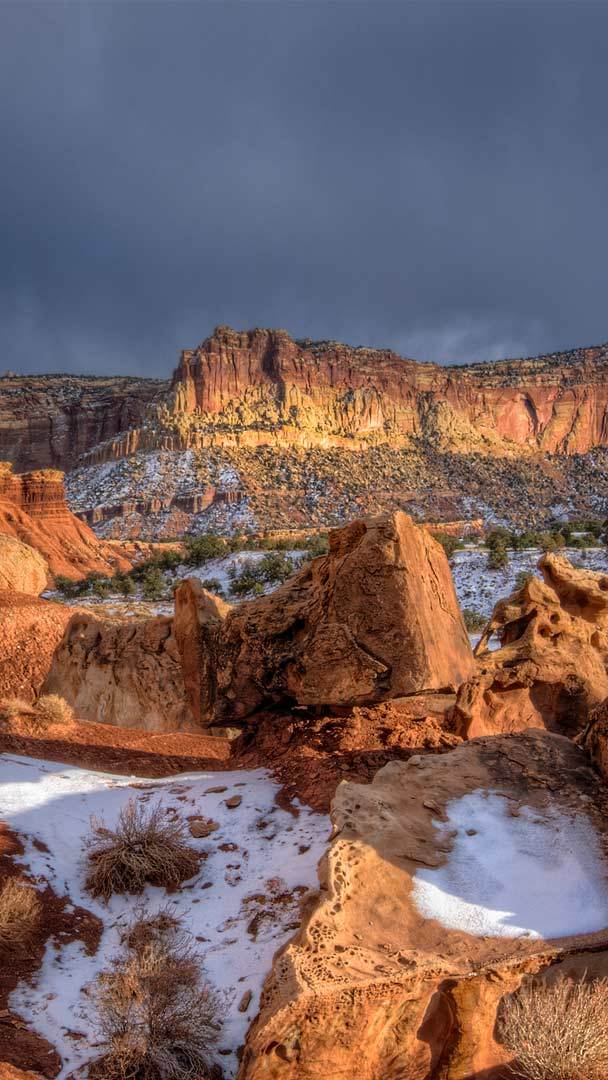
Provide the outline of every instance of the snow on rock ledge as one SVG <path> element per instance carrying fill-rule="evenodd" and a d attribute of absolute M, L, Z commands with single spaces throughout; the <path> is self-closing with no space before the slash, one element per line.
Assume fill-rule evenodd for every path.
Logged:
<path fill-rule="evenodd" d="M 249 1034 L 238 1080 L 313 1080 L 322 1061 L 324 1080 L 391 1078 L 461 1080 L 475 1075 L 497 1080 L 507 1059 L 493 1035 L 500 998 L 518 988 L 525 973 L 549 970 L 558 958 L 575 958 L 591 947 L 601 974 L 608 972 L 608 919 L 605 796 L 582 752 L 565 737 L 545 732 L 530 731 L 516 735 L 477 739 L 443 755 L 391 762 L 377 773 L 371 785 L 341 783 L 332 806 L 335 839 L 321 865 L 322 892 L 303 929 L 278 957 L 265 987 L 260 1015 Z M 525 868 L 528 892 L 519 887 Z M 475 857 L 463 854 L 465 839 Z M 578 907 L 573 891 L 582 884 Z"/>

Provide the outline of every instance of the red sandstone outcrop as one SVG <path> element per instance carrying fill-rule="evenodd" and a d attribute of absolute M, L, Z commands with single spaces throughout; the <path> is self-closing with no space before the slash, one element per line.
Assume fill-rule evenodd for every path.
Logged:
<path fill-rule="evenodd" d="M 454 689 L 474 672 L 474 662 L 444 551 L 425 529 L 418 527 L 403 513 L 357 521 L 330 534 L 330 554 L 313 560 L 270 595 L 230 609 L 187 580 L 176 589 L 176 636 L 179 642 L 191 637 L 192 627 L 198 628 L 199 655 L 212 658 L 212 668 L 198 684 L 188 680 L 199 703 L 198 722 L 209 724 L 243 719 L 257 710 L 274 704 L 312 706 L 369 704 L 426 690 Z"/>
<path fill-rule="evenodd" d="M 79 457 L 95 445 L 114 436 L 119 432 L 141 423 L 149 403 L 167 387 L 162 380 L 127 377 L 95 377 L 60 375 L 0 376 L 0 459 L 10 460 L 18 471 L 51 467 L 65 470 L 74 466 Z"/>
<path fill-rule="evenodd" d="M 196 349 L 183 351 L 168 394 L 154 405 L 155 422 L 121 431 L 120 435 L 96 447 L 87 460 L 98 462 L 152 448 L 183 450 L 191 447 L 276 445 L 357 448 L 370 442 L 406 446 L 420 437 L 438 449 L 501 455 L 537 452 L 581 453 L 608 442 L 608 346 L 522 360 L 452 367 L 406 360 L 389 350 L 357 348 L 330 341 L 295 340 L 284 330 L 237 331 L 221 326 Z"/>
<path fill-rule="evenodd" d="M 454 713 L 457 734 L 468 737 L 521 730 L 534 726 L 575 734 L 586 723 L 590 709 L 608 696 L 608 575 L 573 567 L 565 557 L 546 553 L 539 563 L 545 582 L 534 577 L 510 597 L 498 603 L 476 649 L 480 673 L 460 687 Z M 493 634 L 498 637 L 502 648 L 488 652 L 487 645 Z"/>
<path fill-rule="evenodd" d="M 542 731 L 475 741 L 442 755 L 411 758 L 409 762 L 391 762 L 367 785 L 344 783 L 338 787 L 332 809 L 334 838 L 319 868 L 320 892 L 309 900 L 301 930 L 277 956 L 263 992 L 259 1016 L 249 1031 L 238 1080 L 339 1080 L 350 1076 L 366 1080 L 462 1080 L 507 1078 L 509 1057 L 497 1037 L 496 1021 L 502 999 L 516 991 L 524 978 L 535 975 L 550 982 L 559 970 L 582 977 L 585 969 L 604 975 L 608 970 L 608 927 L 590 934 L 544 940 L 542 936 L 492 937 L 448 928 L 422 914 L 414 901 L 413 882 L 419 869 L 440 866 L 449 858 L 454 835 L 448 840 L 437 828 L 450 801 L 476 791 L 498 793 L 515 816 L 528 807 L 538 819 L 558 808 L 566 820 L 587 820 L 600 836 L 606 832 L 605 793 L 577 746 L 565 738 Z M 484 873 L 480 869 L 479 900 L 483 903 Z"/>
<path fill-rule="evenodd" d="M 79 719 L 156 731 L 176 731 L 193 727 L 192 715 L 188 707 L 179 654 L 172 627 L 172 618 L 161 616 L 145 619 L 98 617 L 90 612 L 78 611 L 70 620 L 51 660 L 43 687 L 44 693 L 57 693 L 71 705 Z"/>
<path fill-rule="evenodd" d="M 63 575 L 77 580 L 93 572 L 108 575 L 131 568 L 132 560 L 115 546 L 100 541 L 88 526 L 67 509 L 62 474 L 55 470 L 41 470 L 24 474 L 14 474 L 9 462 L 0 462 L 0 535 L 13 537 L 39 552 L 48 564 L 50 575 Z"/>
<path fill-rule="evenodd" d="M 0 534 L 0 590 L 11 590 L 16 592 L 38 596 L 46 587 L 50 576 L 48 564 L 39 552 L 14 537 Z"/>

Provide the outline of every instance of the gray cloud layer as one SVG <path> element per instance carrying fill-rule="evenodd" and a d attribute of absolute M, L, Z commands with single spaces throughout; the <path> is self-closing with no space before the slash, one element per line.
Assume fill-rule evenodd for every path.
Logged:
<path fill-rule="evenodd" d="M 447 361 L 525 354 L 607 340 L 606 284 L 608 161 L 605 76 L 608 5 L 577 0 L 402 2 L 189 3 L 11 2 L 0 4 L 0 126 L 3 164 L 0 170 L 0 370 L 168 373 L 180 348 L 197 344 L 217 324 L 282 326 L 297 334 L 393 347 L 415 357 Z"/>

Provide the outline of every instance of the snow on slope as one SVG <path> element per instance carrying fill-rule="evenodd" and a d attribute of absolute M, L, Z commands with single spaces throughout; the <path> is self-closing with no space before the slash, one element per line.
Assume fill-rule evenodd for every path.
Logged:
<path fill-rule="evenodd" d="M 153 806 L 157 801 L 186 817 L 196 814 L 211 818 L 221 826 L 207 838 L 191 842 L 207 856 L 197 877 L 169 896 L 161 889 L 149 887 L 144 897 L 153 912 L 169 901 L 199 942 L 211 980 L 226 996 L 229 1010 L 219 1046 L 232 1052 L 220 1058 L 227 1077 L 235 1077 L 237 1065 L 236 1053 L 257 1010 L 260 992 L 275 951 L 287 940 L 298 920 L 299 900 L 304 889 L 317 887 L 316 866 L 329 838 L 329 819 L 302 806 L 296 818 L 278 807 L 274 801 L 278 786 L 265 770 L 182 774 L 168 779 L 145 780 L 94 772 L 60 764 L 5 755 L 0 760 L 0 817 L 22 836 L 26 849 L 21 861 L 30 873 L 50 883 L 54 891 L 98 915 L 105 924 L 98 955 L 88 956 L 79 940 L 67 945 L 49 942 L 42 967 L 33 986 L 21 984 L 11 997 L 11 1008 L 55 1046 L 63 1059 L 62 1080 L 95 1055 L 93 1021 L 85 990 L 118 948 L 120 923 L 132 915 L 137 898 L 114 895 L 107 906 L 93 900 L 83 889 L 82 839 L 89 832 L 91 814 L 103 818 L 111 828 L 121 808 L 133 797 Z M 237 1006 L 248 989 L 253 999 L 245 1014 Z M 241 805 L 233 810 L 226 806 L 226 798 L 241 795 Z M 37 849 L 33 841 L 42 841 L 49 851 Z"/>
<path fill-rule="evenodd" d="M 454 840 L 445 864 L 436 869 L 421 869 L 416 872 L 412 897 L 417 908 L 426 918 L 437 919 L 444 927 L 478 936 L 549 939 L 599 931 L 608 925 L 608 868 L 594 827 L 589 819 L 571 817 L 555 806 L 540 813 L 524 805 L 513 815 L 505 798 L 497 792 L 477 790 L 447 804 L 445 823 L 435 823 L 442 840 Z"/>

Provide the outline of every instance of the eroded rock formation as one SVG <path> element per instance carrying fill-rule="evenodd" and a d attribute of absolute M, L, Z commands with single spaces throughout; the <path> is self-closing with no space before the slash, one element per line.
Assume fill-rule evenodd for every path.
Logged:
<path fill-rule="evenodd" d="M 24 474 L 14 474 L 9 462 L 0 462 L 0 535 L 13 537 L 37 551 L 46 560 L 51 575 L 64 575 L 73 579 L 79 579 L 93 572 L 110 575 L 121 569 L 128 570 L 133 563 L 118 546 L 100 541 L 86 524 L 69 511 L 66 505 L 62 473 L 55 470 L 41 470 Z"/>
<path fill-rule="evenodd" d="M 63 637 L 65 629 L 73 614 L 73 609 L 12 591 L 0 592 L 0 699 L 19 698 L 29 703 L 38 695 L 52 663 L 54 655 Z"/>
<path fill-rule="evenodd" d="M 153 407 L 158 423 L 129 428 L 93 452 L 90 461 L 98 461 L 156 447 L 178 450 L 223 445 L 250 447 L 265 445 L 344 447 L 354 449 L 368 442 L 388 442 L 397 447 L 422 437 L 438 448 L 496 454 L 538 451 L 574 454 L 608 443 L 608 348 L 603 346 L 523 360 L 452 367 L 404 359 L 390 350 L 357 348 L 330 341 L 294 340 L 285 330 L 238 331 L 222 325 L 196 349 L 183 351 L 168 394 Z"/>
<path fill-rule="evenodd" d="M 608 929 L 545 939 L 540 922 L 526 923 L 525 903 L 513 916 L 531 929 L 526 935 L 494 937 L 448 927 L 420 912 L 414 889 L 419 871 L 444 865 L 457 838 L 438 829 L 448 805 L 467 794 L 493 792 L 510 821 L 522 814 L 541 821 L 558 809 L 564 820 L 583 821 L 600 836 L 605 831 L 605 793 L 579 749 L 563 736 L 530 731 L 519 735 L 472 741 L 444 755 L 415 757 L 408 762 L 392 762 L 378 772 L 370 785 L 342 783 L 333 802 L 334 839 L 319 868 L 321 892 L 310 899 L 302 928 L 275 960 L 262 997 L 260 1012 L 248 1035 L 238 1080 L 341 1080 L 345 1077 L 391 1080 L 495 1080 L 506 1077 L 509 1056 L 497 1038 L 496 1021 L 502 999 L 516 990 L 526 976 L 551 981 L 559 970 L 582 976 L 585 968 L 604 975 L 608 968 Z M 494 840 L 479 829 L 467 832 L 466 841 L 482 849 Z M 462 882 L 463 894 L 472 901 L 477 887 L 483 904 L 483 872 L 481 879 Z"/>
<path fill-rule="evenodd" d="M 51 659 L 43 687 L 43 692 L 59 694 L 70 704 L 80 719 L 157 731 L 175 731 L 193 727 L 192 716 L 187 704 L 182 668 L 170 618 L 161 616 L 145 619 L 98 617 L 92 613 L 80 611 L 72 616 Z"/>
<path fill-rule="evenodd" d="M 532 576 L 519 591 L 496 605 L 493 615 L 475 650 L 480 672 L 460 688 L 454 713 L 457 733 L 469 737 L 539 727 L 575 734 L 587 721 L 589 710 L 608 696 L 608 576 L 588 570 L 575 568 L 565 557 L 549 553 L 541 558 L 539 564 L 544 581 Z M 488 651 L 487 644 L 494 634 L 502 647 L 496 651 Z"/>
<path fill-rule="evenodd" d="M 176 635 L 179 641 L 191 638 L 191 627 L 198 627 L 199 655 L 214 659 L 192 692 L 199 702 L 200 723 L 221 723 L 243 719 L 261 707 L 275 704 L 313 706 L 369 704 L 426 690 L 454 689 L 474 671 L 473 656 L 456 599 L 448 563 L 441 546 L 404 513 L 360 521 L 330 534 L 330 553 L 311 562 L 270 595 L 231 609 L 188 581 L 176 590 Z"/>

